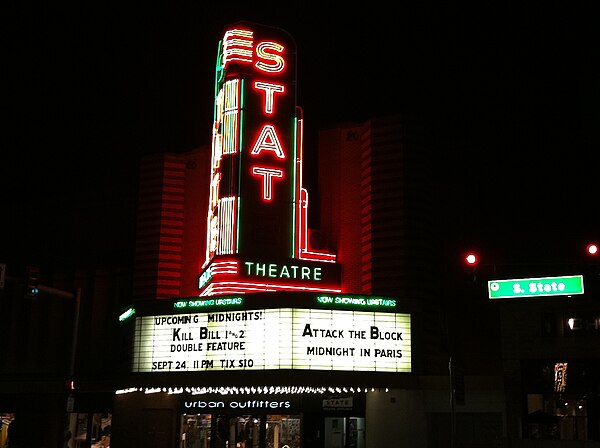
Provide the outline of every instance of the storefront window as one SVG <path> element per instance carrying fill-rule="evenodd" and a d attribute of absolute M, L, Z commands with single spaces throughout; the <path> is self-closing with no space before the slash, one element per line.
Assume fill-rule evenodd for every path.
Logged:
<path fill-rule="evenodd" d="M 587 404 L 584 396 L 576 394 L 528 394 L 528 414 L 524 420 L 524 427 L 525 437 L 531 438 L 570 440 L 587 440 Z"/>
<path fill-rule="evenodd" d="M 296 415 L 267 415 L 266 430 L 266 448 L 300 448 L 300 416 Z"/>
<path fill-rule="evenodd" d="M 9 429 L 8 429 L 14 418 L 14 414 L 10 413 L 0 413 L 0 448 L 7 446 L 8 441 Z"/>
<path fill-rule="evenodd" d="M 209 448 L 211 439 L 211 414 L 184 414 L 181 418 L 181 427 L 180 448 Z"/>
<path fill-rule="evenodd" d="M 258 448 L 260 443 L 260 435 L 261 417 L 250 415 L 242 415 L 240 416 L 218 416 L 216 428 L 216 448 Z"/>
<path fill-rule="evenodd" d="M 92 416 L 92 448 L 110 448 L 110 442 L 112 422 L 112 414 L 93 413 Z"/>
<path fill-rule="evenodd" d="M 112 414 L 108 413 L 69 413 L 64 436 L 64 443 L 67 448 L 78 448 L 88 446 L 91 441 L 91 448 L 110 448 L 110 442 L 112 422 Z"/>
<path fill-rule="evenodd" d="M 299 415 L 266 415 L 236 415 L 238 416 L 207 414 L 182 414 L 181 419 L 181 427 L 179 448 L 258 448 L 263 446 L 267 448 L 301 448 L 301 420 Z M 261 438 L 265 439 L 265 443 L 261 445 Z"/>

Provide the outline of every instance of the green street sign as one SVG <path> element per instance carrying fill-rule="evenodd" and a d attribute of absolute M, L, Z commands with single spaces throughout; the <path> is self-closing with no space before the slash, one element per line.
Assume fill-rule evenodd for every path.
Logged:
<path fill-rule="evenodd" d="M 495 280 L 488 281 L 488 289 L 489 299 L 514 298 L 528 297 L 549 296 L 577 295 L 584 293 L 583 275 L 575 275 L 573 276 L 547 277 L 519 279 Z"/>

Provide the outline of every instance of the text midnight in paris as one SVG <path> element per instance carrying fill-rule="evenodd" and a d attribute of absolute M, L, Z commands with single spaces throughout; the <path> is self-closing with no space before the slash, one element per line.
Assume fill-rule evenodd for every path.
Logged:
<path fill-rule="evenodd" d="M 303 331 L 302 337 L 321 338 L 326 338 L 343 339 L 346 331 L 350 339 L 392 340 L 402 341 L 402 332 L 392 331 L 382 331 L 376 326 L 371 326 L 368 335 L 366 330 L 352 330 L 324 329 L 312 328 L 310 324 L 306 324 Z M 356 349 L 353 347 L 329 347 L 309 346 L 307 349 L 307 356 L 347 356 L 352 357 L 356 355 Z M 378 348 L 360 348 L 358 352 L 360 356 L 368 357 L 373 356 L 377 358 L 402 358 L 402 349 Z"/>

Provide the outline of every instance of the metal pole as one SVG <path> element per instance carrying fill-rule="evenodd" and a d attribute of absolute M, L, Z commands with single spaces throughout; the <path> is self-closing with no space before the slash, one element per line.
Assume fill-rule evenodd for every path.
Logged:
<path fill-rule="evenodd" d="M 80 311 L 81 293 L 81 288 L 78 287 L 75 294 L 67 291 L 44 285 L 39 285 L 39 290 L 62 297 L 75 299 L 75 307 L 73 323 L 72 338 L 69 367 L 68 372 L 68 379 L 73 380 L 75 369 L 75 361 L 77 346 L 78 332 Z"/>
<path fill-rule="evenodd" d="M 72 338 L 71 351 L 70 361 L 68 375 L 69 373 L 69 379 L 71 382 L 74 378 L 75 368 L 75 362 L 77 346 L 80 309 L 81 293 L 81 288 L 77 288 L 75 296 L 75 308 L 74 317 Z"/>
<path fill-rule="evenodd" d="M 455 391 L 455 375 L 453 361 L 452 356 L 450 356 L 449 363 L 450 385 L 450 391 L 451 413 L 451 447 L 454 448 L 456 444 L 456 417 L 455 406 L 456 402 Z"/>
<path fill-rule="evenodd" d="M 81 288 L 78 287 L 74 296 L 75 302 L 75 307 L 73 321 L 71 348 L 70 359 L 68 373 L 69 392 L 66 405 L 66 413 L 65 417 L 66 423 L 65 428 L 70 434 L 70 439 L 74 439 L 75 435 L 70 432 L 70 420 L 69 415 L 74 409 L 74 398 L 72 389 L 75 373 L 75 363 L 77 347 L 80 311 L 81 297 Z M 87 444 L 87 437 L 86 442 Z"/>
<path fill-rule="evenodd" d="M 75 373 L 75 363 L 77 347 L 78 333 L 80 313 L 81 295 L 81 288 L 78 287 L 75 294 L 71 292 L 45 285 L 39 285 L 38 289 L 49 293 L 55 295 L 71 299 L 75 299 L 75 307 L 73 321 L 72 337 L 68 370 L 68 376 L 69 388 L 71 388 Z M 72 391 L 70 391 L 66 403 L 65 428 L 68 428 L 69 424 L 69 413 L 73 412 L 74 403 L 74 399 Z"/>

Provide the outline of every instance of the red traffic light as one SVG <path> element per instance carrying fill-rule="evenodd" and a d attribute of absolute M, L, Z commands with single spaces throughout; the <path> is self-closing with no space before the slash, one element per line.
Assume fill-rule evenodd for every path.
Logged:
<path fill-rule="evenodd" d="M 594 243 L 592 243 L 587 245 L 586 250 L 589 255 L 596 256 L 598 255 L 598 246 Z"/>
<path fill-rule="evenodd" d="M 467 264 L 471 266 L 475 266 L 477 264 L 478 260 L 478 258 L 476 254 L 472 252 L 470 252 L 465 256 L 465 260 Z"/>

